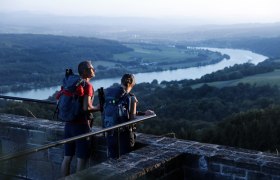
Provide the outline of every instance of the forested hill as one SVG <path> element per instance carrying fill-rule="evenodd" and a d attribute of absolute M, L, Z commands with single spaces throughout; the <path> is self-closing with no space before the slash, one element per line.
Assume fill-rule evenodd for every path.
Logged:
<path fill-rule="evenodd" d="M 190 45 L 195 46 L 201 46 L 225 48 L 226 48 L 247 49 L 257 53 L 262 54 L 271 58 L 273 58 L 280 57 L 280 37 L 263 38 L 257 37 L 250 37 L 246 38 L 222 39 L 209 40 L 200 42 L 190 43 Z"/>
<path fill-rule="evenodd" d="M 80 61 L 88 59 L 92 60 L 97 73 L 95 79 L 101 79 L 119 76 L 126 72 L 135 73 L 159 71 L 170 69 L 183 68 L 213 64 L 218 62 L 229 56 L 227 55 L 202 49 L 174 47 L 164 44 L 130 43 L 122 44 L 116 41 L 92 38 L 80 37 L 72 37 L 48 35 L 24 34 L 0 34 L 0 93 L 54 86 L 60 85 L 66 68 L 71 68 L 77 73 L 77 66 Z"/>
<path fill-rule="evenodd" d="M 280 59 L 270 59 L 256 66 L 251 64 L 236 65 L 205 76 L 197 80 L 188 80 L 165 82 L 158 83 L 155 79 L 152 83 L 144 83 L 138 84 L 132 89 L 139 101 L 137 110 L 153 109 L 157 114 L 157 118 L 146 122 L 137 126 L 137 131 L 147 133 L 163 135 L 173 133 L 178 138 L 229 145 L 234 146 L 273 152 L 280 147 L 280 121 L 279 117 L 280 107 L 280 93 L 279 89 L 280 81 Z M 44 105 L 39 106 L 35 103 L 23 103 L 0 100 L 0 112 L 30 116 L 31 115 L 40 118 L 51 118 L 56 106 Z M 240 82 L 247 76 L 254 77 L 256 81 L 238 84 L 234 86 L 227 86 L 228 82 L 234 80 L 239 81 L 235 78 L 239 78 Z M 209 83 L 213 83 L 218 81 L 226 84 L 221 87 L 204 84 L 198 87 L 192 87 L 198 84 Z M 101 113 L 96 113 L 95 125 L 102 125 L 98 117 Z M 96 92 L 95 103 L 98 98 Z M 254 83 L 259 80 L 259 84 Z"/>
<path fill-rule="evenodd" d="M 256 66 L 251 64 L 236 65 L 203 77 L 197 80 L 187 80 L 159 83 L 155 80 L 150 84 L 146 83 L 138 84 L 133 90 L 139 101 L 139 108 L 143 110 L 147 108 L 153 109 L 157 114 L 157 118 L 152 121 L 145 122 L 145 125 L 139 128 L 142 132 L 156 134 L 166 134 L 173 133 L 179 138 L 189 139 L 204 142 L 222 144 L 240 147 L 265 151 L 275 151 L 275 148 L 280 148 L 280 138 L 279 134 L 280 130 L 279 110 L 280 104 L 279 77 L 277 75 L 280 67 L 279 59 L 270 59 Z M 226 86 L 227 82 L 234 79 L 247 77 L 246 76 L 256 77 L 255 82 L 240 83 L 234 86 Z M 196 88 L 192 87 L 199 83 L 201 84 L 216 81 L 223 81 L 225 86 L 212 86 L 205 84 Z M 266 82 L 262 82 L 264 77 Z M 279 82 L 276 85 L 275 81 Z"/>
<path fill-rule="evenodd" d="M 111 60 L 114 54 L 133 50 L 126 47 L 116 41 L 92 38 L 76 37 L 69 37 L 49 35 L 19 34 L 0 34 L 0 85 L 7 85 L 16 84 L 20 81 L 21 86 L 25 83 L 29 83 L 40 84 L 42 87 L 50 85 L 59 84 L 64 72 L 67 67 L 76 69 L 79 62 L 86 59 L 90 59 L 94 61 L 100 60 L 109 61 Z"/>

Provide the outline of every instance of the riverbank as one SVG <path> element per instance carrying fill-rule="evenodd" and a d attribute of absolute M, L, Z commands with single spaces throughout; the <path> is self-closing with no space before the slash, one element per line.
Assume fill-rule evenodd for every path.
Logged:
<path fill-rule="evenodd" d="M 218 52 L 210 51 L 206 49 L 199 49 L 182 46 L 165 44 L 139 43 L 125 43 L 102 39 L 79 37 L 71 37 L 47 35 L 25 34 L 0 34 L 1 39 L 0 50 L 0 93 L 55 86 L 60 84 L 66 68 L 71 68 L 76 72 L 77 67 L 80 62 L 87 59 L 92 60 L 96 71 L 96 79 L 110 78 L 119 76 L 124 73 L 140 73 L 161 71 L 173 69 L 179 69 L 217 63 L 227 56 Z"/>
<path fill-rule="evenodd" d="M 150 83 L 154 80 L 157 80 L 159 83 L 163 81 L 170 81 L 188 79 L 194 79 L 199 78 L 204 75 L 220 70 L 226 67 L 232 66 L 235 64 L 241 64 L 249 62 L 254 64 L 258 64 L 260 62 L 264 61 L 268 57 L 258 54 L 254 53 L 250 51 L 234 49 L 210 48 L 202 47 L 200 48 L 208 49 L 212 51 L 217 51 L 223 54 L 228 54 L 230 57 L 230 59 L 225 59 L 215 64 L 198 67 L 185 68 L 185 69 L 170 70 L 158 72 L 142 73 L 135 74 L 137 83 L 141 83 L 146 82 Z M 56 91 L 60 89 L 60 86 L 54 86 L 49 88 L 33 89 L 28 91 L 12 92 L 4 93 L 4 95 L 10 96 L 30 98 L 39 99 L 46 99 L 50 96 Z M 121 77 L 116 77 L 114 78 L 102 79 L 98 80 L 94 79 L 92 82 L 96 91 L 100 86 L 105 88 L 110 86 L 115 83 L 119 83 Z"/>

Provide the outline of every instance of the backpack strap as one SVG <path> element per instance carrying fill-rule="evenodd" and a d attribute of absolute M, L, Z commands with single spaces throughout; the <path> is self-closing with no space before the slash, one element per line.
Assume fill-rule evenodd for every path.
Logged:
<path fill-rule="evenodd" d="M 129 121 L 131 119 L 130 115 L 131 107 L 131 97 L 130 93 L 126 93 L 126 92 L 121 96 L 120 100 L 125 101 L 125 103 L 127 106 L 126 107 L 129 114 L 128 113 L 129 116 L 128 117 Z"/>
<path fill-rule="evenodd" d="M 57 102 L 56 108 L 54 112 L 52 120 L 53 119 L 54 120 L 56 116 L 56 119 L 58 119 L 58 113 L 59 111 L 58 104 Z"/>
<path fill-rule="evenodd" d="M 75 94 L 67 90 L 64 90 L 62 91 L 63 95 L 68 96 L 74 96 Z"/>

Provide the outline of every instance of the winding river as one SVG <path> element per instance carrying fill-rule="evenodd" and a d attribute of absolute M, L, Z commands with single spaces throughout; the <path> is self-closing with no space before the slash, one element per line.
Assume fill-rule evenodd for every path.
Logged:
<path fill-rule="evenodd" d="M 167 81 L 187 79 L 194 79 L 199 78 L 202 76 L 233 65 L 236 64 L 242 64 L 248 62 L 255 64 L 263 61 L 268 58 L 268 57 L 245 50 L 235 49 L 210 48 L 209 48 L 200 47 L 203 49 L 207 49 L 211 51 L 216 51 L 230 56 L 230 59 L 225 59 L 216 64 L 209 65 L 198 67 L 184 68 L 186 69 L 169 70 L 158 72 L 141 73 L 135 74 L 137 83 L 148 82 L 152 82 L 155 78 L 158 82 Z M 28 98 L 37 99 L 46 99 L 50 96 L 56 91 L 60 89 L 60 86 L 53 86 L 55 87 L 36 89 L 18 92 L 12 92 L 6 93 L 3 95 L 11 96 Z M 114 83 L 120 83 L 120 77 L 115 77 L 117 78 L 112 78 L 96 80 L 94 78 L 92 82 L 96 90 L 100 87 L 108 87 Z"/>

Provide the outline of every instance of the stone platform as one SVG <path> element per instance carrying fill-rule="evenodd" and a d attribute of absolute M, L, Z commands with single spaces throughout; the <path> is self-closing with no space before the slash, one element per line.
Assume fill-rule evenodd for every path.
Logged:
<path fill-rule="evenodd" d="M 237 179 L 250 180 L 261 179 L 280 180 L 280 156 L 273 154 L 256 151 L 235 148 L 218 145 L 201 143 L 197 142 L 159 136 L 137 133 L 137 147 L 134 151 L 122 156 L 118 159 L 106 159 L 106 144 L 102 135 L 95 137 L 93 152 L 89 167 L 86 169 L 62 179 L 146 179 Z M 41 119 L 37 119 L 5 114 L 0 114 L 0 153 L 4 155 L 10 152 L 14 152 L 28 148 L 37 147 L 63 138 L 63 123 Z M 63 147 L 61 146 L 32 154 L 18 159 L 0 162 L 0 180 L 9 177 L 15 179 L 56 179 L 60 178 L 60 166 L 63 156 Z M 94 131 L 100 129 L 95 126 Z M 73 170 L 75 165 L 73 161 Z"/>

